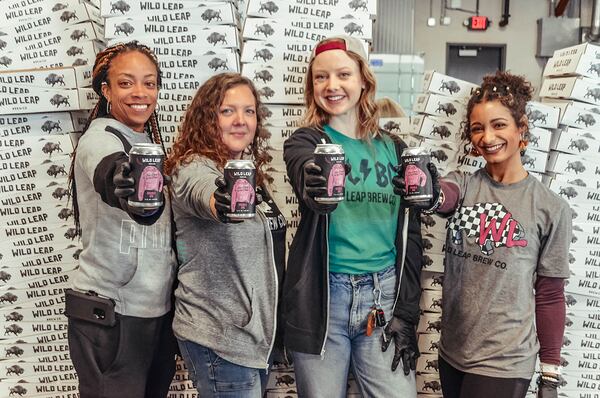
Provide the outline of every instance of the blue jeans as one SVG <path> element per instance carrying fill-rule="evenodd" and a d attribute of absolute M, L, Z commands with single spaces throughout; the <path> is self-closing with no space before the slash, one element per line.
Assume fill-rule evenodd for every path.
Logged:
<path fill-rule="evenodd" d="M 180 349 L 191 379 L 199 394 L 203 398 L 261 398 L 265 390 L 268 376 L 265 369 L 250 368 L 234 364 L 218 356 L 213 350 L 198 344 L 185 340 L 178 340 Z"/>
<path fill-rule="evenodd" d="M 382 328 L 375 328 L 371 336 L 366 335 L 367 316 L 374 303 L 374 279 L 372 274 L 353 275 L 338 273 L 329 273 L 330 298 L 328 334 L 324 349 L 324 357 L 292 351 L 299 397 L 308 397 L 346 398 L 347 378 L 350 365 L 362 397 L 391 397 L 416 398 L 416 388 L 414 371 L 405 377 L 401 364 L 395 372 L 390 371 L 395 347 L 392 343 L 386 352 L 382 352 L 381 345 Z M 395 294 L 395 267 L 391 266 L 377 274 L 381 291 L 381 305 L 388 321 L 391 317 Z"/>

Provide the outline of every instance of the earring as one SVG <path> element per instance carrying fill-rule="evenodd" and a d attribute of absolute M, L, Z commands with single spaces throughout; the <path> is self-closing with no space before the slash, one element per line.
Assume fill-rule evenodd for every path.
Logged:
<path fill-rule="evenodd" d="M 108 116 L 111 112 L 111 104 L 108 100 L 107 102 L 106 109 L 106 113 Z"/>

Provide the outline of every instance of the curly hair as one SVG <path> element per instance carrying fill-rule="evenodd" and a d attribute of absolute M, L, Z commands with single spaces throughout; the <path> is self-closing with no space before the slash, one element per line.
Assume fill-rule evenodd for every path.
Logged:
<path fill-rule="evenodd" d="M 346 51 L 346 54 L 358 64 L 361 77 L 366 87 L 362 91 L 358 103 L 358 117 L 359 123 L 358 134 L 358 138 L 363 139 L 369 139 L 372 133 L 378 137 L 379 131 L 378 108 L 375 101 L 376 80 L 366 61 L 359 55 L 351 51 Z M 306 112 L 302 122 L 303 127 L 314 127 L 319 128 L 328 123 L 330 119 L 330 115 L 320 108 L 314 99 L 313 74 L 312 69 L 316 56 L 309 63 L 305 80 L 305 84 L 304 99 L 306 107 Z M 324 40 L 316 44 L 318 45 L 332 41 L 341 40 L 333 38 Z"/>
<path fill-rule="evenodd" d="M 99 100 L 91 112 L 85 125 L 82 135 L 86 132 L 93 120 L 98 118 L 111 116 L 107 113 L 108 102 L 102 92 L 102 85 L 110 82 L 108 77 L 112 62 L 117 56 L 131 52 L 138 52 L 147 56 L 156 68 L 157 74 L 157 85 L 159 89 L 162 83 L 162 75 L 157 57 L 149 47 L 139 43 L 137 40 L 125 43 L 119 43 L 106 48 L 97 54 L 92 72 L 92 88 L 99 96 Z M 73 210 L 76 230 L 80 232 L 79 213 L 76 190 L 76 183 L 74 175 L 74 169 L 77 147 L 75 147 L 72 156 L 68 181 L 71 192 Z M 160 132 L 157 117 L 156 108 L 147 122 L 146 122 L 144 130 L 152 139 L 154 143 L 161 144 L 165 153 L 166 153 Z"/>
<path fill-rule="evenodd" d="M 464 147 L 467 154 L 469 151 L 468 147 L 471 139 L 470 122 L 471 114 L 475 105 L 485 102 L 497 100 L 510 111 L 517 127 L 525 129 L 523 135 L 523 147 L 522 154 L 527 145 L 529 137 L 529 132 L 527 120 L 527 102 L 532 99 L 532 95 L 534 90 L 530 82 L 523 77 L 502 71 L 498 71 L 494 74 L 484 76 L 482 85 L 473 92 L 468 102 L 466 115 L 466 119 L 461 124 L 461 139 L 466 142 Z"/>
<path fill-rule="evenodd" d="M 247 86 L 251 91 L 255 99 L 257 114 L 257 125 L 255 137 L 246 152 L 252 155 L 257 172 L 257 184 L 261 185 L 268 178 L 263 170 L 264 166 L 273 159 L 267 152 L 267 144 L 266 140 L 268 133 L 263 128 L 263 108 L 258 93 L 251 80 L 237 73 L 222 73 L 212 77 L 203 84 L 198 90 L 186 112 L 178 135 L 172 147 L 171 154 L 165 165 L 165 172 L 170 175 L 176 174 L 179 167 L 192 161 L 194 156 L 198 155 L 203 156 L 215 162 L 219 168 L 223 169 L 230 156 L 229 150 L 223 142 L 218 121 L 219 109 L 228 90 L 241 85 Z"/>

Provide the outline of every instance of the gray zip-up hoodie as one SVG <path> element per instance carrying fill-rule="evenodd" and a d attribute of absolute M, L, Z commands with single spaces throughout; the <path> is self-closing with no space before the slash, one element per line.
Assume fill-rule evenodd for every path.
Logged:
<path fill-rule="evenodd" d="M 105 129 L 109 126 L 119 131 L 130 144 L 152 142 L 146 134 L 137 133 L 118 121 L 108 118 L 100 118 L 93 121 L 78 143 L 75 161 L 75 177 L 82 235 L 83 250 L 79 258 L 80 265 L 73 280 L 74 288 L 85 291 L 91 290 L 116 300 L 116 312 L 123 315 L 150 318 L 162 316 L 170 310 L 172 289 L 176 267 L 176 260 L 171 247 L 171 226 L 169 206 L 167 205 L 157 221 L 150 225 L 142 225 L 133 220 L 124 210 L 109 203 L 114 190 L 112 179 L 115 164 L 120 160 L 127 160 L 123 144 L 117 136 Z"/>
<path fill-rule="evenodd" d="M 197 156 L 193 161 L 179 168 L 173 177 L 173 209 L 176 226 L 176 239 L 180 265 L 178 273 L 179 284 L 176 290 L 175 315 L 173 326 L 176 337 L 210 348 L 226 360 L 241 366 L 256 368 L 267 368 L 267 360 L 273 346 L 275 327 L 278 289 L 271 234 L 265 215 L 257 207 L 257 217 L 238 223 L 224 224 L 214 218 L 209 208 L 210 199 L 216 188 L 214 181 L 216 177 L 223 176 L 213 161 Z"/>

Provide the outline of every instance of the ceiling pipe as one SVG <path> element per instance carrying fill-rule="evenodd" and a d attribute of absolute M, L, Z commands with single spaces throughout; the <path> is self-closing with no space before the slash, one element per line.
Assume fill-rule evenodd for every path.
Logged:
<path fill-rule="evenodd" d="M 590 37 L 591 41 L 597 41 L 600 36 L 600 0 L 594 0 L 593 3 L 592 13 L 592 17 L 590 33 Z"/>
<path fill-rule="evenodd" d="M 500 27 L 504 27 L 508 25 L 510 16 L 509 10 L 510 6 L 510 0 L 504 0 L 503 12 L 501 22 L 500 20 L 499 25 Z"/>

